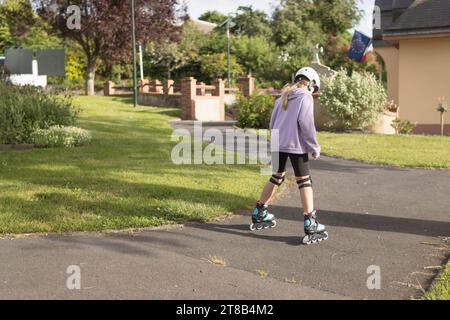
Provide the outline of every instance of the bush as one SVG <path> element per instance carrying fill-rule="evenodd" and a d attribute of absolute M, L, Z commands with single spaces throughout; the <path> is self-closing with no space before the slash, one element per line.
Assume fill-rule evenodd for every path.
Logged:
<path fill-rule="evenodd" d="M 21 87 L 8 85 L 0 83 L 0 143 L 7 144 L 16 144 L 29 142 L 31 134 L 38 129 L 46 129 L 55 125 L 60 125 L 69 126 L 74 124 L 79 111 L 73 105 L 72 98 L 66 97 L 47 95 L 41 90 L 30 86 Z"/>
<path fill-rule="evenodd" d="M 31 142 L 37 146 L 46 147 L 73 147 L 80 146 L 91 141 L 91 137 L 90 133 L 86 130 L 75 127 L 52 126 L 48 129 L 38 129 L 32 133 L 31 138 Z"/>
<path fill-rule="evenodd" d="M 322 105 L 326 111 L 333 120 L 333 125 L 337 125 L 347 129 L 364 129 L 373 124 L 377 119 L 380 113 L 384 111 L 387 105 L 387 95 L 386 90 L 382 84 L 371 74 L 354 72 L 350 77 L 345 70 L 341 70 L 336 74 L 330 77 L 324 79 L 324 86 L 320 100 Z"/>
<path fill-rule="evenodd" d="M 254 94 L 253 96 L 247 97 L 240 96 L 237 101 L 238 109 L 238 113 L 237 118 L 239 127 L 244 128 L 264 129 L 268 129 L 270 124 L 271 115 L 274 105 L 274 100 L 272 96 L 264 94 Z"/>
<path fill-rule="evenodd" d="M 411 134 L 411 133 L 416 126 L 417 125 L 412 123 L 408 120 L 401 120 L 397 118 L 398 119 L 393 120 L 391 125 L 395 130 L 397 135 L 398 134 L 407 134 L 405 135 Z"/>

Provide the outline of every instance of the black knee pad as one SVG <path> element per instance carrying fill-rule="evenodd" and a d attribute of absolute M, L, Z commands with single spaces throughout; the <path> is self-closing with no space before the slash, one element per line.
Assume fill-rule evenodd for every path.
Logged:
<path fill-rule="evenodd" d="M 277 186 L 281 186 L 284 182 L 285 180 L 285 176 L 281 177 L 277 175 L 274 174 L 270 180 L 271 183 Z"/>
<path fill-rule="evenodd" d="M 312 187 L 313 186 L 311 177 L 306 178 L 301 180 L 298 180 L 297 183 L 299 187 L 300 190 L 304 188 Z"/>

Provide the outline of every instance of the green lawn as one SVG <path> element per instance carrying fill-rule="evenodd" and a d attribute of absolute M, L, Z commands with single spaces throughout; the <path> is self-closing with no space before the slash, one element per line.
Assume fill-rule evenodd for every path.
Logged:
<path fill-rule="evenodd" d="M 319 135 L 319 141 L 322 147 L 322 152 L 329 155 L 372 163 L 408 167 L 439 168 L 443 168 L 450 169 L 450 137 L 424 136 L 413 135 L 409 136 L 400 135 L 396 136 L 376 135 L 348 134 L 338 134 L 322 132 Z"/>
<path fill-rule="evenodd" d="M 425 294 L 424 299 L 429 300 L 450 300 L 450 265 L 446 265 L 448 266 L 443 270 L 441 274 L 431 289 Z"/>
<path fill-rule="evenodd" d="M 78 126 L 92 131 L 93 141 L 89 146 L 73 149 L 63 148 L 0 152 L 0 234 L 14 233 L 86 231 L 145 227 L 184 222 L 190 220 L 206 221 L 239 208 L 246 208 L 252 205 L 268 177 L 260 175 L 258 166 L 216 165 L 189 165 L 177 166 L 172 163 L 170 158 L 172 147 L 176 144 L 170 141 L 172 130 L 166 122 L 177 115 L 177 110 L 141 107 L 133 109 L 129 100 L 103 97 L 78 97 L 75 101 L 83 110 Z M 375 163 L 430 168 L 450 168 L 450 138 L 415 136 L 391 136 L 319 133 L 319 140 L 325 154 Z"/>
<path fill-rule="evenodd" d="M 124 99 L 97 97 L 79 97 L 74 101 L 84 109 L 78 126 L 92 131 L 93 141 L 89 146 L 72 149 L 40 149 L 24 151 L 0 152 L 0 234 L 15 233 L 84 231 L 144 227 L 183 222 L 187 220 L 207 220 L 240 208 L 251 206 L 259 195 L 260 190 L 268 178 L 259 174 L 259 168 L 255 166 L 219 165 L 215 166 L 199 165 L 175 166 L 169 157 L 174 143 L 170 141 L 172 131 L 166 123 L 170 118 L 177 115 L 177 111 L 167 109 L 139 107 L 135 109 Z"/>

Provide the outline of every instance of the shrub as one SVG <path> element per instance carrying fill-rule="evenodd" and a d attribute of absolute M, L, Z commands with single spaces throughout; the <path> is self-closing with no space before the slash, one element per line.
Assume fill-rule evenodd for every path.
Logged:
<path fill-rule="evenodd" d="M 412 123 L 408 120 L 403 120 L 396 118 L 398 119 L 393 120 L 391 126 L 396 130 L 396 134 L 411 134 L 411 133 L 416 126 L 417 125 Z"/>
<path fill-rule="evenodd" d="M 333 125 L 339 125 L 346 129 L 364 129 L 373 124 L 379 115 L 387 107 L 387 95 L 386 90 L 382 84 L 371 74 L 354 72 L 350 77 L 345 70 L 341 70 L 336 74 L 330 77 L 324 79 L 324 87 L 320 98 L 322 106 L 333 120 Z"/>
<path fill-rule="evenodd" d="M 237 101 L 238 109 L 238 113 L 237 118 L 239 127 L 244 128 L 265 129 L 269 129 L 271 115 L 274 105 L 274 100 L 272 96 L 264 94 L 254 94 L 253 96 L 247 97 L 240 96 Z"/>
<path fill-rule="evenodd" d="M 91 141 L 91 137 L 90 133 L 86 130 L 75 127 L 52 126 L 48 129 L 38 129 L 32 133 L 31 138 L 31 142 L 36 145 L 43 147 L 73 147 L 80 146 Z"/>
<path fill-rule="evenodd" d="M 42 90 L 28 86 L 23 87 L 7 85 L 0 82 L 0 143 L 9 144 L 25 143 L 29 142 L 30 137 L 33 132 L 38 129 L 46 129 L 55 125 L 60 125 L 69 126 L 74 124 L 79 111 L 73 105 L 72 98 L 68 97 L 46 95 Z"/>

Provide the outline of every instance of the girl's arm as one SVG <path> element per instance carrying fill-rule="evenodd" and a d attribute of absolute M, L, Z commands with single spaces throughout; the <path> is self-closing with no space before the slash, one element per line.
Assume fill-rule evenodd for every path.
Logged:
<path fill-rule="evenodd" d="M 317 140 L 317 136 L 314 119 L 314 100 L 312 96 L 308 95 L 303 99 L 299 114 L 299 119 L 298 119 L 301 131 L 301 138 L 306 145 L 308 149 L 307 151 L 313 153 L 318 157 L 321 149 L 319 144 Z"/>

